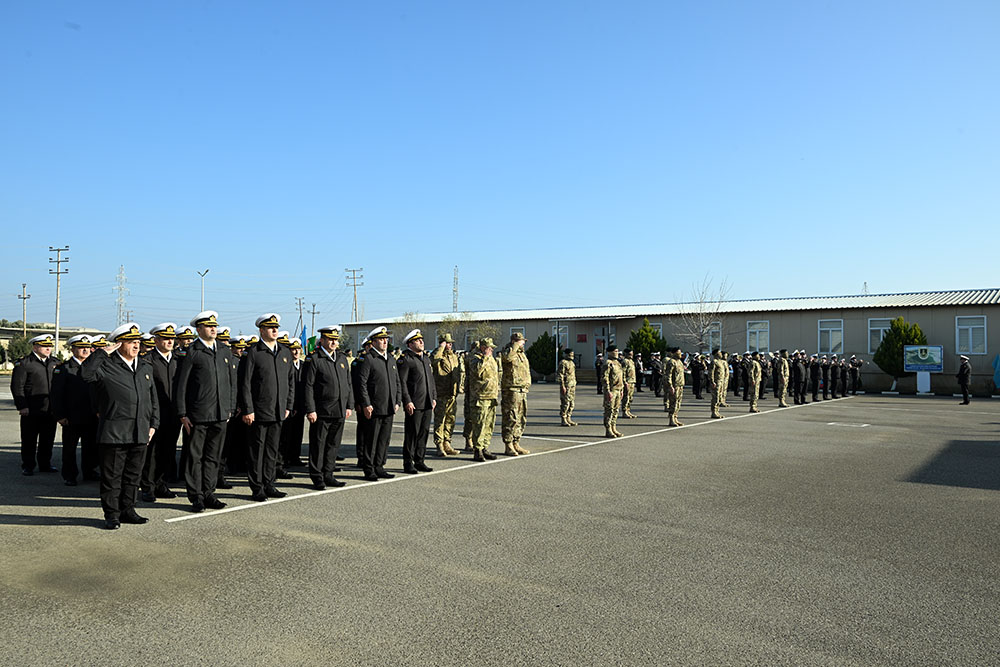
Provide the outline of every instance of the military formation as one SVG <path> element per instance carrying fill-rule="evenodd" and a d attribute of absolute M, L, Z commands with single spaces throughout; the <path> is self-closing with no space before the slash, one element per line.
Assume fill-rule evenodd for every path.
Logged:
<path fill-rule="evenodd" d="M 403 421 L 402 468 L 405 475 L 432 472 L 426 461 L 428 439 L 439 458 L 460 454 L 452 445 L 460 394 L 464 405 L 463 446 L 477 462 L 497 459 L 490 447 L 498 416 L 505 456 L 529 455 L 523 444 L 532 378 L 522 333 L 514 332 L 502 349 L 489 337 L 473 342 L 468 351 L 457 351 L 450 333 L 441 334 L 433 351 L 427 349 L 422 331 L 414 329 L 402 337 L 402 349 L 389 350 L 390 330 L 381 326 L 368 333 L 356 358 L 340 350 L 341 332 L 335 325 L 317 329 L 316 348 L 306 356 L 301 343 L 280 329 L 280 315 L 266 312 L 254 321 L 258 334 L 233 336 L 214 311 L 203 311 L 183 327 L 166 321 L 142 332 L 136 323 L 124 323 L 106 337 L 78 335 L 68 339 L 69 360 L 59 363 L 52 356 L 54 342 L 48 334 L 31 339 L 32 351 L 16 364 L 10 385 L 21 418 L 21 474 L 58 472 L 52 460 L 57 425 L 62 427 L 62 476 L 66 485 L 98 480 L 106 528 L 147 521 L 136 510 L 137 502 L 176 497 L 181 486 L 194 512 L 227 507 L 215 492 L 233 487 L 226 475 L 244 475 L 254 502 L 284 497 L 279 480 L 293 477 L 287 469 L 304 465 L 315 490 L 345 486 L 336 476 L 346 458 L 341 447 L 348 419 L 356 417 L 355 456 L 365 481 L 393 478 L 386 468 L 389 446 L 400 409 Z M 694 398 L 710 393 L 710 417 L 721 420 L 730 390 L 755 412 L 769 382 L 779 407 L 797 404 L 842 396 L 859 391 L 862 361 L 852 357 L 808 355 L 803 351 L 733 355 L 717 349 L 709 355 L 685 355 L 677 346 L 653 355 L 645 368 L 639 356 L 610 344 L 595 364 L 597 387 L 603 398 L 605 438 L 619 438 L 618 418 L 635 419 L 632 407 L 642 377 L 663 403 L 670 427 L 683 426 L 678 418 L 689 374 Z M 573 349 L 563 350 L 556 372 L 562 426 L 573 427 L 578 371 Z M 308 442 L 308 460 L 300 459 L 304 436 Z"/>

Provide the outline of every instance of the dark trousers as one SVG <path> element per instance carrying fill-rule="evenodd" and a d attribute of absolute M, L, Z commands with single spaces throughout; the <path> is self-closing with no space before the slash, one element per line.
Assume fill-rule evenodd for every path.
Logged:
<path fill-rule="evenodd" d="M 250 426 L 248 434 L 248 446 L 247 469 L 249 486 L 253 494 L 260 494 L 264 489 L 274 487 L 276 466 L 279 453 L 281 422 L 263 422 L 255 421 Z"/>
<path fill-rule="evenodd" d="M 309 474 L 314 483 L 318 483 L 322 481 L 333 477 L 335 470 L 337 457 L 343 434 L 345 422 L 344 418 L 328 418 L 318 417 L 315 423 L 309 425 Z"/>
<path fill-rule="evenodd" d="M 822 387 L 823 399 L 825 400 L 829 398 L 829 394 L 830 382 L 828 378 L 824 377 L 822 381 Z"/>
<path fill-rule="evenodd" d="M 177 478 L 179 482 L 184 476 L 184 472 L 187 468 L 188 463 L 191 435 L 188 431 L 182 428 L 181 431 L 182 442 L 179 463 L 177 470 Z"/>
<path fill-rule="evenodd" d="M 831 377 L 829 384 L 830 384 L 830 390 L 831 398 L 838 398 L 837 392 L 838 388 L 838 381 L 836 377 Z"/>
<path fill-rule="evenodd" d="M 227 424 L 222 456 L 220 460 L 219 471 L 219 479 L 223 477 L 228 466 L 230 473 L 241 472 L 247 472 L 247 438 L 248 428 L 239 416 L 234 416 Z"/>
<path fill-rule="evenodd" d="M 963 403 L 970 403 L 970 395 L 969 384 L 959 384 L 963 395 Z"/>
<path fill-rule="evenodd" d="M 71 423 L 62 427 L 62 459 L 61 468 L 63 479 L 67 481 L 75 481 L 80 470 L 82 468 L 84 478 L 91 479 L 98 470 L 100 465 L 100 461 L 96 439 L 97 423 L 75 425 Z M 77 466 L 76 448 L 79 442 L 81 457 L 80 467 Z"/>
<path fill-rule="evenodd" d="M 811 386 L 812 400 L 814 402 L 818 401 L 818 394 L 820 386 L 820 382 L 819 378 L 812 378 L 810 382 Z"/>
<path fill-rule="evenodd" d="M 766 380 L 763 376 L 759 388 L 759 398 L 761 399 L 766 398 Z M 772 387 L 775 393 L 777 393 L 778 381 L 772 378 Z"/>
<path fill-rule="evenodd" d="M 806 397 L 808 388 L 808 384 L 806 380 L 802 380 L 798 389 L 799 404 L 806 404 Z"/>
<path fill-rule="evenodd" d="M 161 424 L 160 428 L 155 432 L 151 441 L 147 448 L 140 482 L 140 486 L 143 491 L 151 492 L 158 488 L 167 488 L 170 480 L 176 475 L 176 448 L 180 427 L 179 422 L 169 424 Z"/>
<path fill-rule="evenodd" d="M 125 445 L 105 444 L 101 443 L 99 448 L 101 476 L 100 485 L 101 504 L 106 519 L 118 519 L 123 512 L 133 511 L 143 463 L 146 446 L 139 444 Z"/>
<path fill-rule="evenodd" d="M 701 373 L 698 371 L 692 371 L 692 389 L 694 394 L 697 399 L 702 399 L 702 386 Z"/>
<path fill-rule="evenodd" d="M 29 415 L 20 417 L 21 450 L 22 469 L 35 470 L 36 458 L 39 468 L 50 468 L 57 423 L 52 414 L 46 413 Z"/>
<path fill-rule="evenodd" d="M 793 379 L 792 384 L 792 393 L 793 399 L 795 404 L 799 404 L 802 402 L 801 399 L 804 394 L 804 392 L 802 388 L 803 382 L 801 379 Z"/>
<path fill-rule="evenodd" d="M 301 455 L 305 419 L 304 414 L 300 412 L 289 416 L 282 424 L 280 452 L 282 463 L 286 466 L 299 463 Z"/>
<path fill-rule="evenodd" d="M 359 465 L 366 473 L 384 469 L 393 421 L 393 415 L 373 415 L 369 420 L 360 412 L 358 420 L 362 438 Z"/>
<path fill-rule="evenodd" d="M 226 427 L 226 421 L 194 423 L 191 433 L 188 458 L 184 473 L 188 498 L 193 502 L 202 501 L 214 495 L 218 478 L 218 470 Z"/>
<path fill-rule="evenodd" d="M 431 425 L 433 409 L 415 409 L 413 415 L 405 415 L 404 427 L 403 460 L 405 469 L 424 461 L 427 441 Z"/>
<path fill-rule="evenodd" d="M 857 395 L 857 392 L 860 387 L 860 375 L 858 371 L 854 370 L 855 371 L 851 371 L 851 391 L 852 395 Z"/>

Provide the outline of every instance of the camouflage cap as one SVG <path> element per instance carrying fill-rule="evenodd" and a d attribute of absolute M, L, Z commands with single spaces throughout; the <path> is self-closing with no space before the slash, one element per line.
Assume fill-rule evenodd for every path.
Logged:
<path fill-rule="evenodd" d="M 525 337 L 522 332 L 518 331 L 514 331 L 511 335 L 511 341 L 527 340 L 525 338 Z"/>
<path fill-rule="evenodd" d="M 450 333 L 446 332 L 439 335 L 438 338 L 438 342 L 455 343 Z"/>
<path fill-rule="evenodd" d="M 494 340 L 493 342 L 492 338 L 487 337 L 479 340 L 479 347 L 483 348 L 487 347 L 491 348 L 495 347 Z"/>

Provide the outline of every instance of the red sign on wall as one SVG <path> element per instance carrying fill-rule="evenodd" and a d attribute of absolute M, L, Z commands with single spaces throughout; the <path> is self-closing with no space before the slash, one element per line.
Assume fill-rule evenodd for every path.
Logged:
<path fill-rule="evenodd" d="M 577 342 L 580 343 L 586 343 L 587 341 L 587 334 L 585 333 L 578 333 L 577 336 Z"/>

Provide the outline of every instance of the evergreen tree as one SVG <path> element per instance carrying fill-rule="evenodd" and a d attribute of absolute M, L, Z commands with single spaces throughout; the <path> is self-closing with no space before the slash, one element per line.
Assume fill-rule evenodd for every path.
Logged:
<path fill-rule="evenodd" d="M 33 349 L 27 338 L 18 333 L 13 335 L 8 345 L 7 352 L 7 360 L 12 363 L 18 361 L 29 353 Z"/>
<path fill-rule="evenodd" d="M 905 345 L 927 345 L 927 339 L 917 323 L 909 324 L 902 317 L 898 317 L 891 322 L 890 329 L 885 334 L 873 357 L 873 361 L 884 372 L 896 379 L 913 374 L 904 372 L 904 358 L 903 349 Z"/>
<path fill-rule="evenodd" d="M 632 350 L 636 353 L 641 353 L 644 359 L 649 359 L 653 351 L 665 353 L 667 347 L 666 343 L 658 331 L 651 326 L 648 319 L 644 319 L 640 329 L 631 331 L 626 347 Z"/>
<path fill-rule="evenodd" d="M 531 345 L 526 347 L 525 352 L 531 369 L 543 376 L 547 376 L 555 373 L 557 364 L 555 344 L 555 337 L 547 332 L 543 332 Z M 561 350 L 557 353 L 561 354 Z"/>

